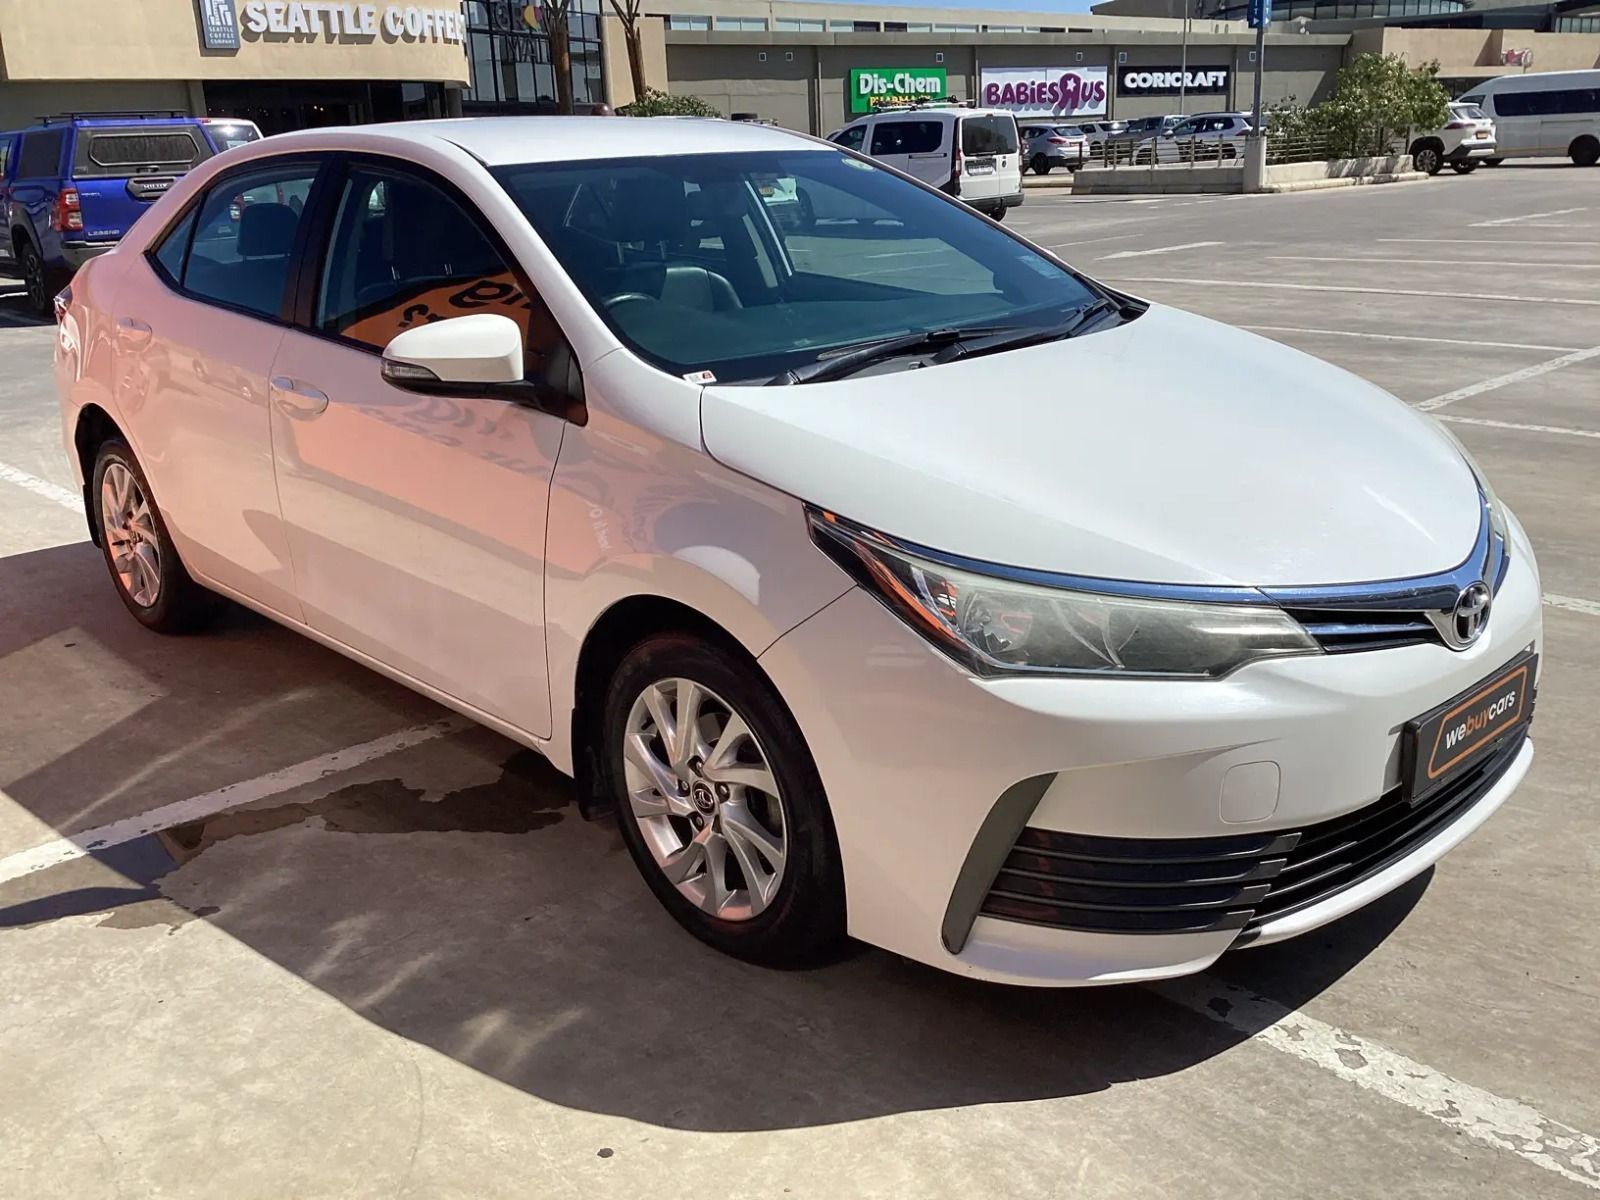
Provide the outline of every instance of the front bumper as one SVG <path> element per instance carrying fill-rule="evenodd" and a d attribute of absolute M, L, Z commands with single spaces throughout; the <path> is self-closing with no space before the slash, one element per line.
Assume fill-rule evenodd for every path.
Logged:
<path fill-rule="evenodd" d="M 1278 941 L 1346 915 L 1424 870 L 1486 819 L 1520 782 L 1532 758 L 1532 743 L 1522 745 L 1471 804 L 1333 894 L 1251 924 L 1196 932 L 1086 932 L 978 914 L 995 872 L 968 867 L 974 856 L 1002 861 L 1021 827 L 1095 839 L 1237 839 L 1242 835 L 1306 829 L 1373 806 L 1399 782 L 1402 725 L 1482 679 L 1542 638 L 1538 579 L 1525 538 L 1516 530 L 1512 561 L 1485 635 L 1465 652 L 1431 645 L 1257 662 L 1215 682 L 1034 677 L 979 679 L 958 670 L 863 590 L 852 591 L 777 642 L 760 660 L 801 724 L 828 793 L 844 863 L 851 933 L 858 938 L 944 969 L 992 980 L 1026 984 L 1102 983 L 1163 977 L 1201 970 L 1234 944 Z"/>

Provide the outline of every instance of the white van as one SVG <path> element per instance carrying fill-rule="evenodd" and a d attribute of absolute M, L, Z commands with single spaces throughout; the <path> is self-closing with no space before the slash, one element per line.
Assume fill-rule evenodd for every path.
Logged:
<path fill-rule="evenodd" d="M 1485 161 L 1495 166 L 1505 157 L 1542 156 L 1566 156 L 1579 166 L 1591 166 L 1600 161 L 1600 69 L 1503 76 L 1488 81 L 1460 97 L 1460 103 L 1478 105 L 1497 125 L 1497 157 Z"/>
<path fill-rule="evenodd" d="M 1023 202 L 1021 145 L 1015 118 L 1009 111 L 948 106 L 920 106 L 866 115 L 829 136 L 833 142 L 867 154 L 959 198 L 996 220 L 1003 220 L 1006 210 Z"/>

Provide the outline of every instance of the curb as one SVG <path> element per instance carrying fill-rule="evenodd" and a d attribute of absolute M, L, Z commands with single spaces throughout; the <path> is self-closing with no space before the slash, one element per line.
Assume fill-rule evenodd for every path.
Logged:
<path fill-rule="evenodd" d="M 1421 172 L 1402 172 L 1396 173 L 1290 182 L 1276 185 L 1264 185 L 1260 191 L 1265 194 L 1280 194 L 1356 186 L 1422 182 L 1431 177 Z"/>

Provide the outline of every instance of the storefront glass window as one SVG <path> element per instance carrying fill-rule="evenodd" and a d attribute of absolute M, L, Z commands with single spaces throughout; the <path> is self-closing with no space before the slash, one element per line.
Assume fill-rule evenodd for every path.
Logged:
<path fill-rule="evenodd" d="M 554 103 L 557 93 L 547 33 L 530 27 L 523 16 L 524 5 L 513 0 L 468 0 L 466 10 L 472 76 L 470 89 L 463 98 L 470 111 L 480 111 L 496 105 L 531 111 L 545 109 Z M 567 21 L 574 104 L 585 107 L 603 101 L 604 93 L 600 64 L 600 19 L 603 0 L 573 0 Z"/>

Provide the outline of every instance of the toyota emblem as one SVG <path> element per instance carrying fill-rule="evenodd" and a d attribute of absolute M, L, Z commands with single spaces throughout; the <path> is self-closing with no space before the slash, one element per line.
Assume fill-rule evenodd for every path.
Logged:
<path fill-rule="evenodd" d="M 1492 598 L 1490 590 L 1482 581 L 1471 583 L 1461 591 L 1453 608 L 1448 626 L 1450 644 L 1456 648 L 1464 648 L 1475 642 L 1481 633 L 1488 619 Z"/>

